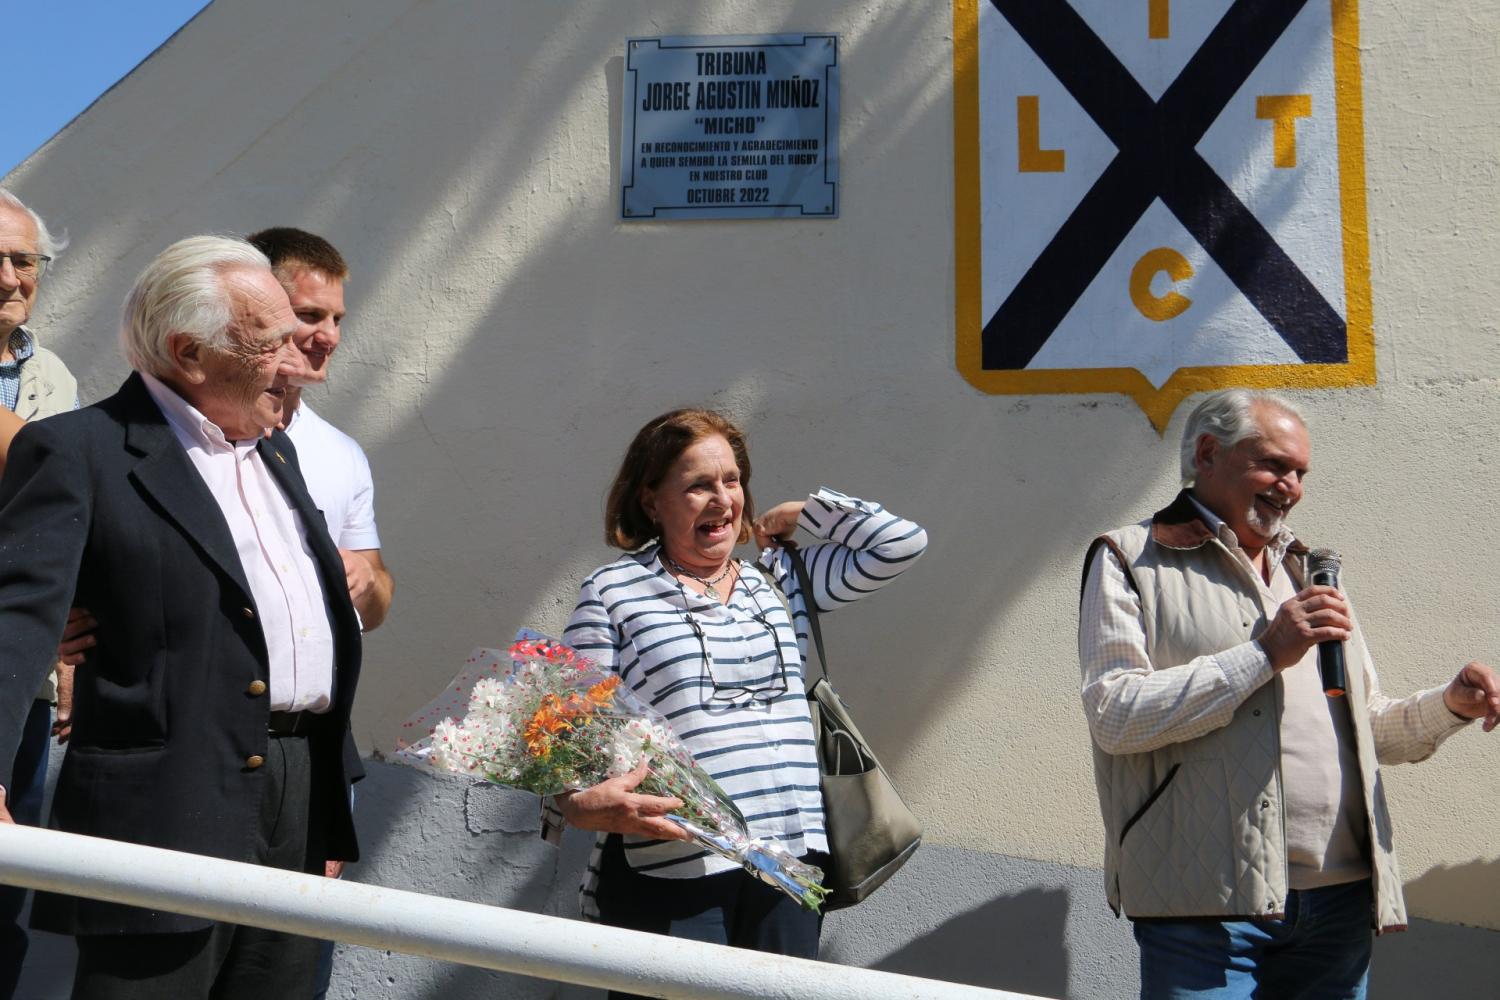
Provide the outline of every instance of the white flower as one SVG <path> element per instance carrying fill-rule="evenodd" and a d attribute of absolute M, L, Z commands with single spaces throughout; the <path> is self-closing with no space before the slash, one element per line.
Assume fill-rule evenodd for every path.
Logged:
<path fill-rule="evenodd" d="M 626 726 L 615 730 L 607 747 L 609 776 L 613 777 L 634 770 L 645 753 L 645 744 L 643 739 Z"/>
<path fill-rule="evenodd" d="M 469 706 L 471 712 L 480 709 L 487 709 L 497 711 L 506 711 L 509 707 L 510 694 L 505 684 L 497 677 L 484 677 L 476 682 L 471 692 Z"/>

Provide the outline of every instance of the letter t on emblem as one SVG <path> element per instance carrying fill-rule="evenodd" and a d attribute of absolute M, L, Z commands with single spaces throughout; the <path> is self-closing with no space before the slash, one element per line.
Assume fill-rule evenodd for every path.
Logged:
<path fill-rule="evenodd" d="M 1297 164 L 1296 139 L 1296 119 L 1312 115 L 1311 94 L 1293 95 L 1269 95 L 1256 97 L 1256 118 L 1273 121 L 1273 137 L 1274 165 L 1278 168 L 1295 168 Z"/>

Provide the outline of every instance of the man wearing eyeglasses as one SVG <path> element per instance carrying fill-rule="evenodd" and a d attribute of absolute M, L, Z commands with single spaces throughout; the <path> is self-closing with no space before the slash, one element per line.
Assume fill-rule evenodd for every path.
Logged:
<path fill-rule="evenodd" d="M 34 333 L 26 327 L 46 265 L 58 249 L 43 220 L 12 193 L 0 187 L 0 404 L 0 441 L 6 445 L 25 422 L 78 408 L 77 382 L 55 353 L 40 346 Z M 6 790 L 6 805 L 17 822 L 35 826 L 40 825 L 52 727 L 52 704 L 57 701 L 59 725 L 65 724 L 70 709 L 71 667 L 61 662 L 34 699 L 23 728 L 10 785 Z M 28 944 L 27 935 L 19 920 L 27 890 L 4 885 L 0 890 L 0 998 L 13 997 Z"/>
<path fill-rule="evenodd" d="M 0 401 L 20 422 L 78 408 L 77 382 L 54 353 L 40 346 L 34 333 L 25 326 L 35 302 L 41 276 L 57 248 L 43 221 L 12 193 L 0 187 Z"/>

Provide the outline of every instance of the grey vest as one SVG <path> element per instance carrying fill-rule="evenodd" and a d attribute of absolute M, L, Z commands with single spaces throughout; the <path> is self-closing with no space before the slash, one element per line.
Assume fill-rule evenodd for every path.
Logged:
<path fill-rule="evenodd" d="M 1093 746 L 1096 783 L 1106 830 L 1105 880 L 1111 907 L 1133 918 L 1268 917 L 1284 914 L 1288 885 L 1281 787 L 1278 684 L 1265 683 L 1239 706 L 1229 724 L 1203 736 L 1143 753 L 1111 755 Z M 1156 669 L 1167 669 L 1241 644 L 1259 635 L 1269 623 L 1261 609 L 1251 572 L 1212 534 L 1185 493 L 1151 520 L 1101 536 L 1091 548 L 1085 566 L 1104 545 L 1117 553 L 1141 602 L 1149 659 Z M 1377 931 L 1404 930 L 1406 917 L 1388 813 L 1369 719 L 1362 643 L 1349 642 L 1347 703 L 1351 708 L 1369 828 Z M 1304 578 L 1305 546 L 1293 542 L 1284 561 L 1299 589 Z"/>

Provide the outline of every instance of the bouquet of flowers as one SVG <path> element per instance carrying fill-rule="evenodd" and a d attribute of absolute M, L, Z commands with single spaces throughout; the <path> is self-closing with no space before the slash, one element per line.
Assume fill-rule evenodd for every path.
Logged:
<path fill-rule="evenodd" d="M 462 670 L 435 701 L 406 722 L 396 757 L 405 763 L 478 777 L 545 796 L 585 788 L 637 769 L 643 759 L 648 761 L 647 776 L 636 789 L 643 794 L 676 797 L 684 803 L 679 813 L 667 817 L 688 832 L 696 843 L 743 866 L 746 870 L 817 912 L 825 895 L 822 870 L 798 860 L 778 844 L 750 838 L 743 815 L 719 785 L 696 762 L 662 716 L 621 685 L 621 677 L 601 668 L 569 647 L 536 633 L 523 632 L 505 655 L 493 649 L 475 649 Z"/>

